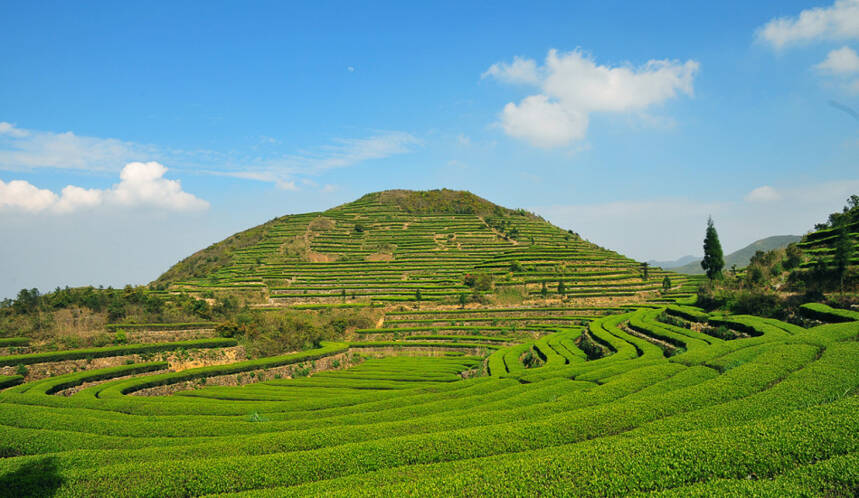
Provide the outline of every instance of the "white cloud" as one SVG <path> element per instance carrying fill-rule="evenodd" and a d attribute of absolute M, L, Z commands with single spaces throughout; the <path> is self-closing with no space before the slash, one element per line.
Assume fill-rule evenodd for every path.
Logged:
<path fill-rule="evenodd" d="M 352 66 L 348 66 L 347 69 L 350 72 L 354 72 L 355 70 L 356 69 Z"/>
<path fill-rule="evenodd" d="M 754 189 L 745 196 L 745 200 L 748 202 L 770 202 L 780 200 L 781 196 L 773 187 L 765 185 Z"/>
<path fill-rule="evenodd" d="M 480 76 L 483 79 L 491 77 L 507 83 L 518 84 L 522 84 L 539 85 L 540 79 L 536 63 L 533 59 L 527 59 L 515 56 L 512 63 L 499 62 L 492 65 Z"/>
<path fill-rule="evenodd" d="M 825 60 L 815 66 L 818 70 L 829 73 L 839 75 L 849 74 L 859 72 L 859 55 L 848 46 L 830 51 Z"/>
<path fill-rule="evenodd" d="M 47 189 L 40 189 L 25 181 L 17 180 L 6 183 L 0 180 L 0 209 L 10 209 L 31 212 L 49 212 L 61 214 L 103 206 L 110 207 L 149 207 L 174 211 L 188 211 L 208 209 L 209 203 L 189 193 L 182 191 L 180 181 L 163 178 L 168 169 L 157 162 L 135 163 L 126 164 L 120 175 L 120 182 L 109 189 L 87 189 L 70 185 L 62 189 L 60 196 Z"/>
<path fill-rule="evenodd" d="M 770 45 L 776 49 L 781 49 L 789 45 L 824 40 L 845 40 L 859 38 L 859 0 L 837 0 L 833 5 L 826 7 L 817 7 L 804 10 L 796 17 L 783 17 L 772 20 L 757 30 L 757 39 Z"/>
<path fill-rule="evenodd" d="M 457 137 L 457 142 L 458 144 L 463 146 L 467 146 L 471 145 L 471 141 L 470 137 L 464 134 L 459 134 Z"/>
<path fill-rule="evenodd" d="M 588 126 L 588 117 L 586 113 L 571 109 L 567 109 L 557 101 L 551 101 L 546 95 L 534 95 L 525 98 L 520 104 L 508 103 L 504 108 L 501 115 L 501 124 L 504 130 L 509 136 L 524 140 L 537 147 L 556 147 L 565 145 L 575 140 L 584 139 Z"/>
<path fill-rule="evenodd" d="M 100 205 L 104 200 L 104 191 L 97 189 L 86 189 L 75 186 L 69 185 L 63 188 L 59 200 L 52 206 L 55 211 L 59 213 L 65 213 L 75 211 L 81 209 L 89 209 Z"/>
<path fill-rule="evenodd" d="M 515 67 L 531 67 L 523 59 L 514 59 L 514 64 L 495 64 L 483 74 L 503 81 L 528 82 L 540 88 L 540 93 L 526 97 L 518 104 L 509 102 L 501 113 L 500 124 L 508 135 L 525 140 L 538 147 L 554 147 L 566 145 L 585 137 L 591 112 L 641 112 L 650 107 L 676 97 L 680 93 L 693 96 L 693 81 L 700 64 L 694 61 L 651 60 L 637 68 L 627 65 L 612 67 L 598 64 L 589 56 L 578 50 L 567 53 L 560 53 L 554 49 L 549 51 L 544 65 L 538 69 L 532 59 L 535 71 L 511 70 Z"/>
<path fill-rule="evenodd" d="M 120 175 L 121 182 L 106 192 L 109 201 L 123 206 L 149 206 L 179 211 L 208 209 L 209 203 L 189 193 L 182 191 L 180 181 L 162 178 L 168 169 L 157 162 L 134 162 L 126 165 Z"/>
<path fill-rule="evenodd" d="M 49 190 L 40 189 L 25 181 L 19 180 L 15 180 L 5 183 L 0 179 L 0 209 L 5 208 L 19 209 L 31 212 L 37 212 L 48 208 L 57 202 L 57 195 Z"/>
<path fill-rule="evenodd" d="M 330 184 L 326 184 L 322 187 L 321 192 L 326 193 L 331 193 L 336 191 L 340 189 L 336 185 Z"/>

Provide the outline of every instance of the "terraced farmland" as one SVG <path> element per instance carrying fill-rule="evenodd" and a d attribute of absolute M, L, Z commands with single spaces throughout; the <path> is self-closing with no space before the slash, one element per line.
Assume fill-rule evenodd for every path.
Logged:
<path fill-rule="evenodd" d="M 271 314 L 328 317 L 354 307 L 371 317 L 370 326 L 343 326 L 340 334 L 306 349 L 254 357 L 245 351 L 254 338 L 234 333 L 241 323 L 109 323 L 108 332 L 124 334 L 128 344 L 49 351 L 37 340 L 18 336 L 0 340 L 0 496 L 365 496 L 560 495 L 593 496 L 661 495 L 854 496 L 859 486 L 859 313 L 818 304 L 801 306 L 802 319 L 791 323 L 757 316 L 710 313 L 691 304 L 696 281 L 651 268 L 646 280 L 641 265 L 528 215 L 442 192 L 427 209 L 424 198 L 377 193 L 323 213 L 284 217 L 194 256 L 169 271 L 159 296 L 231 291 L 264 298 L 241 313 L 251 317 Z M 314 322 L 288 322 L 307 328 Z"/>
<path fill-rule="evenodd" d="M 177 279 L 190 276 L 229 241 L 203 251 L 182 262 L 159 279 L 173 291 L 235 291 L 241 289 L 262 292 L 270 306 L 289 306 L 315 303 L 328 304 L 412 302 L 419 301 L 456 303 L 460 297 L 489 292 L 489 285 L 468 282 L 467 275 L 489 278 L 493 289 L 514 291 L 532 299 L 540 297 L 630 301 L 641 300 L 645 296 L 654 297 L 662 288 L 664 276 L 669 275 L 675 292 L 690 294 L 690 277 L 651 268 L 645 277 L 641 264 L 581 239 L 578 235 L 551 225 L 533 214 L 506 209 L 467 193 L 442 190 L 420 193 L 391 191 L 369 194 L 354 202 L 324 212 L 287 216 L 252 229 L 256 242 L 231 251 L 221 266 L 195 278 Z M 438 200 L 453 200 L 440 209 Z M 428 207 L 420 205 L 424 197 Z"/>
<path fill-rule="evenodd" d="M 184 496 L 218 493 L 271 496 L 333 494 L 542 494 L 615 495 L 655 491 L 679 495 L 732 493 L 775 495 L 856 491 L 859 424 L 859 321 L 842 321 L 804 328 L 774 320 L 740 316 L 711 316 L 690 307 L 485 309 L 391 312 L 381 328 L 359 331 L 360 341 L 324 344 L 317 349 L 275 357 L 171 372 L 165 362 L 146 362 L 74 372 L 24 383 L 0 392 L 1 473 L 6 493 L 39 495 Z M 702 332 L 706 321 L 730 326 L 740 337 L 728 341 Z"/>

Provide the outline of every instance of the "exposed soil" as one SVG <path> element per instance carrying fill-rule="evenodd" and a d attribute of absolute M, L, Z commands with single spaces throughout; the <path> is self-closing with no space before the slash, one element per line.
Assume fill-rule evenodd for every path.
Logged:
<path fill-rule="evenodd" d="M 230 363 L 245 359 L 244 347 L 238 346 L 225 348 L 197 349 L 183 351 L 125 355 L 100 358 L 72 360 L 40 363 L 26 366 L 28 372 L 25 378 L 26 382 L 85 370 L 93 370 L 130 364 L 157 361 L 168 361 L 170 370 L 175 371 L 202 366 Z M 0 367 L 0 375 L 16 375 L 17 366 Z"/>
<path fill-rule="evenodd" d="M 625 323 L 620 327 L 623 331 L 633 336 L 643 339 L 656 345 L 663 349 L 669 357 L 677 348 L 677 347 L 668 342 L 652 336 L 637 331 L 629 327 L 627 323 Z"/>
<path fill-rule="evenodd" d="M 351 351 L 318 359 L 314 361 L 288 365 L 267 369 L 260 369 L 236 374 L 222 375 L 140 390 L 130 394 L 134 396 L 166 396 L 177 392 L 202 388 L 210 386 L 237 386 L 277 379 L 288 379 L 293 378 L 293 374 L 298 371 L 309 370 L 309 374 L 324 370 L 336 370 L 348 368 L 363 361 L 362 357 Z M 333 366 L 336 361 L 338 366 Z"/>
<path fill-rule="evenodd" d="M 149 343 L 172 342 L 215 337 L 215 331 L 211 328 L 204 328 L 202 329 L 176 330 L 154 331 L 126 331 L 127 343 Z"/>
<path fill-rule="evenodd" d="M 84 383 L 80 385 L 59 391 L 54 395 L 68 397 L 88 387 L 110 381 L 126 379 L 139 376 L 141 374 L 132 374 L 130 375 L 123 376 L 97 381 Z M 166 372 L 168 370 L 159 370 L 151 372 L 147 372 L 147 375 L 152 375 Z"/>

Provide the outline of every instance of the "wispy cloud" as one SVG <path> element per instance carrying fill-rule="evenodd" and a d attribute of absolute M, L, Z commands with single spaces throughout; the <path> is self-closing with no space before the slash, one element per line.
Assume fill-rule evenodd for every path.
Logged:
<path fill-rule="evenodd" d="M 163 154 L 154 147 L 110 138 L 103 138 L 78 135 L 70 131 L 59 133 L 19 128 L 9 122 L 0 122 L 0 169 L 11 170 L 26 170 L 38 168 L 53 168 L 77 170 L 103 171 L 118 170 L 127 162 L 150 159 L 159 159 Z"/>
<path fill-rule="evenodd" d="M 243 160 L 237 160 L 237 167 L 222 171 L 208 171 L 213 174 L 288 185 L 287 190 L 297 190 L 293 179 L 297 176 L 316 176 L 333 169 L 349 167 L 368 161 L 382 159 L 411 152 L 422 143 L 420 139 L 409 133 L 397 131 L 379 132 L 367 138 L 336 138 L 329 144 L 313 149 L 305 150 L 295 154 L 289 154 L 273 157 L 259 157 Z"/>
<path fill-rule="evenodd" d="M 23 171 L 44 168 L 104 172 L 117 171 L 130 162 L 158 161 L 171 164 L 176 169 L 192 170 L 199 173 L 272 183 L 282 190 L 298 190 L 295 180 L 296 176 L 316 176 L 333 169 L 349 167 L 365 162 L 407 153 L 421 144 L 421 140 L 409 133 L 398 131 L 378 131 L 366 137 L 334 138 L 330 143 L 290 153 L 277 152 L 283 143 L 277 138 L 265 136 L 246 150 L 223 152 L 208 150 L 180 150 L 141 144 L 117 139 L 83 136 L 70 132 L 59 133 L 20 128 L 9 122 L 0 122 L 0 170 Z M 266 146 L 264 155 L 259 149 L 261 144 Z"/>

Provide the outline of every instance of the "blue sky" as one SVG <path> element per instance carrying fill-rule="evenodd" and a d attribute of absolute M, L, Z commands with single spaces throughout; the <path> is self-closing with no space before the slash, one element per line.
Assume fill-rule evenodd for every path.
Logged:
<path fill-rule="evenodd" d="M 465 188 L 505 206 L 527 208 L 597 243 L 639 259 L 669 259 L 699 252 L 707 215 L 712 214 L 727 252 L 769 235 L 805 232 L 859 190 L 859 103 L 859 0 L 833 2 L 541 2 L 531 5 L 478 2 L 391 3 L 176 2 L 116 3 L 3 2 L 0 8 L 0 196 L 0 273 L 0 298 L 31 286 L 146 283 L 183 257 L 234 232 L 286 213 L 322 210 L 379 189 Z"/>

